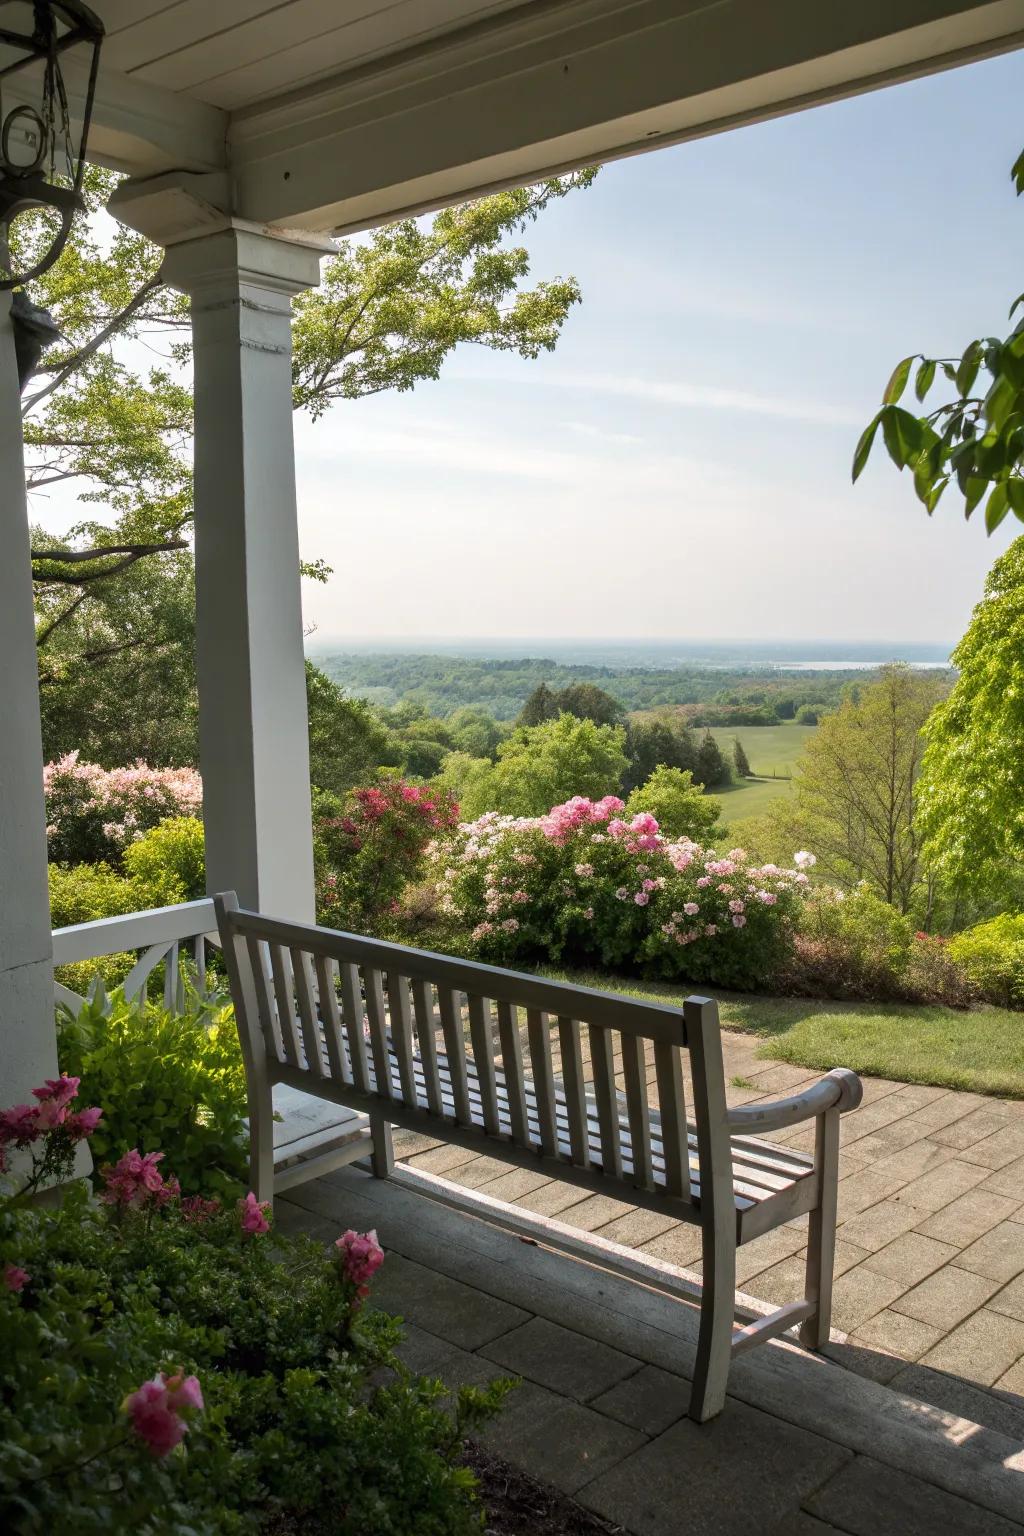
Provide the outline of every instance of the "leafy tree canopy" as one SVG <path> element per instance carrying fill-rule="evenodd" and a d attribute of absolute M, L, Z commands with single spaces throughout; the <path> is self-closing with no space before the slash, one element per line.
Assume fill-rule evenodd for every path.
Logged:
<path fill-rule="evenodd" d="M 498 746 L 496 764 L 456 752 L 446 759 L 440 781 L 456 795 L 464 818 L 473 818 L 490 809 L 513 815 L 537 816 L 576 794 L 596 798 L 618 791 L 626 766 L 625 733 L 622 727 L 599 725 L 564 712 L 555 720 L 515 730 L 514 734 Z"/>
<path fill-rule="evenodd" d="M 967 518 L 985 500 L 985 528 L 991 534 L 1011 511 L 1024 522 L 1024 314 L 1005 338 L 989 337 L 973 339 L 959 357 L 937 357 L 915 354 L 897 363 L 884 392 L 881 408 L 862 434 L 853 459 L 853 478 L 855 482 L 867 462 L 879 429 L 890 457 L 899 469 L 910 469 L 916 494 L 930 515 L 950 482 L 956 484 Z M 938 380 L 953 386 L 953 396 L 929 412 L 920 415 L 900 405 L 913 371 L 916 399 L 922 404 Z M 1011 171 L 1018 196 L 1024 191 L 1024 152 Z M 1023 293 L 1010 305 L 1010 321 L 1024 303 Z"/>
<path fill-rule="evenodd" d="M 952 882 L 977 898 L 1007 892 L 1008 885 L 1019 890 L 1024 852 L 1024 544 L 1019 537 L 995 563 L 986 581 L 985 594 L 952 658 L 961 673 L 948 698 L 940 704 L 926 726 L 927 743 L 920 786 L 921 818 L 929 860 Z"/>

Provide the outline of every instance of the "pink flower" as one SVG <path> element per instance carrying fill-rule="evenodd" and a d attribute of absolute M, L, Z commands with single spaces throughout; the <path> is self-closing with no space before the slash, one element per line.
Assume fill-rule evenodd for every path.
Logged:
<path fill-rule="evenodd" d="M 334 1243 L 339 1255 L 340 1271 L 343 1278 L 354 1286 L 360 1301 L 368 1294 L 370 1280 L 383 1263 L 385 1256 L 378 1240 L 376 1230 L 361 1234 L 349 1229 Z"/>
<path fill-rule="evenodd" d="M 777 895 L 764 890 L 758 890 L 756 893 L 756 899 L 765 905 L 771 906 L 777 903 Z"/>
<path fill-rule="evenodd" d="M 43 1087 L 33 1089 L 31 1094 L 41 1102 L 52 1102 L 59 1108 L 63 1108 L 76 1097 L 80 1082 L 80 1078 L 67 1076 L 62 1074 L 59 1078 L 46 1080 Z"/>
<path fill-rule="evenodd" d="M 615 893 L 616 899 L 623 901 L 628 900 L 629 896 L 629 892 L 627 888 L 623 887 L 619 887 Z"/>
<path fill-rule="evenodd" d="M 194 1224 L 201 1224 L 210 1219 L 220 1211 L 220 1202 L 217 1198 L 207 1199 L 199 1195 L 188 1197 L 181 1202 L 181 1214 L 185 1221 Z"/>
<path fill-rule="evenodd" d="M 743 900 L 735 899 L 729 902 L 729 911 L 734 914 L 742 913 L 745 909 Z"/>
<path fill-rule="evenodd" d="M 184 1377 L 180 1374 L 169 1377 L 162 1373 L 146 1382 L 124 1400 L 123 1408 L 131 1418 L 133 1428 L 155 1456 L 165 1457 L 182 1441 L 187 1429 L 185 1417 L 203 1409 L 204 1404 L 199 1382 L 195 1376 Z"/>
<path fill-rule="evenodd" d="M 746 917 L 741 914 L 734 914 L 731 919 L 733 927 L 742 928 L 746 923 Z"/>
<path fill-rule="evenodd" d="M 107 1203 L 136 1208 L 146 1204 L 163 1205 L 181 1193 L 176 1179 L 165 1182 L 156 1165 L 165 1158 L 162 1152 L 149 1153 L 143 1156 L 136 1147 L 124 1155 L 115 1166 L 101 1169 L 106 1188 L 99 1198 Z"/>
<path fill-rule="evenodd" d="M 3 1282 L 7 1291 L 14 1293 L 20 1292 L 29 1280 L 30 1276 L 26 1271 L 11 1263 L 6 1263 L 3 1272 Z"/>
<path fill-rule="evenodd" d="M 711 877 L 706 875 L 699 878 L 696 882 L 696 886 L 701 889 L 708 887 L 711 883 Z"/>
<path fill-rule="evenodd" d="M 699 905 L 695 902 L 684 903 L 683 910 L 687 916 L 696 916 L 699 912 Z"/>
<path fill-rule="evenodd" d="M 82 1140 L 92 1135 L 103 1115 L 103 1110 L 98 1107 L 90 1107 L 71 1116 L 66 1122 L 68 1130 L 75 1141 Z"/>
<path fill-rule="evenodd" d="M 0 1143 L 13 1142 L 17 1145 L 24 1146 L 38 1139 L 43 1132 L 38 1123 L 39 1106 L 21 1104 L 0 1113 Z"/>
<path fill-rule="evenodd" d="M 242 1234 L 250 1236 L 261 1235 L 270 1230 L 270 1224 L 265 1217 L 270 1208 L 270 1202 L 258 1202 L 254 1193 L 251 1190 L 239 1204 Z"/>
<path fill-rule="evenodd" d="M 657 880 L 648 878 L 642 881 L 642 890 L 649 892 L 658 888 L 659 884 Z"/>
<path fill-rule="evenodd" d="M 718 928 L 716 924 L 707 924 L 704 931 L 706 936 L 711 937 L 716 935 L 718 931 Z"/>
<path fill-rule="evenodd" d="M 648 904 L 650 899 L 648 891 L 641 890 L 634 895 L 634 903 L 640 906 L 644 906 Z"/>

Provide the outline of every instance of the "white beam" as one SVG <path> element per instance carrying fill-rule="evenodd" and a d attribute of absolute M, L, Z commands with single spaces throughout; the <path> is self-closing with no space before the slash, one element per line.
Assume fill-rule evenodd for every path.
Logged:
<path fill-rule="evenodd" d="M 314 916 L 312 835 L 292 421 L 291 296 L 319 279 L 320 246 L 276 240 L 240 227 L 232 227 L 171 246 L 165 258 L 164 278 L 191 295 L 195 389 L 195 526 L 197 613 L 196 643 L 208 890 L 236 889 L 244 905 L 304 921 Z"/>
<path fill-rule="evenodd" d="M 0 1108 L 29 1100 L 30 1089 L 57 1072 L 52 961 L 36 650 L 19 390 L 10 315 L 10 293 L 0 293 L 0 542 L 5 557 L 0 562 L 0 717 L 4 723 L 0 736 Z"/>
<path fill-rule="evenodd" d="M 855 5 L 806 0 L 644 0 L 609 6 L 606 0 L 558 0 L 528 6 L 231 115 L 229 146 L 238 217 L 343 232 L 578 165 L 618 157 L 802 108 L 1018 46 L 1024 38 L 1024 0 L 858 0 Z"/>

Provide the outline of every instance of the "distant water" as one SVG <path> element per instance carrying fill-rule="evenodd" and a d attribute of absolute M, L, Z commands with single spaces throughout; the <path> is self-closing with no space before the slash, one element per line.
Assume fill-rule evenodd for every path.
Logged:
<path fill-rule="evenodd" d="M 535 637 L 487 639 L 454 639 L 443 637 L 394 638 L 382 637 L 371 641 L 318 634 L 308 647 L 311 655 L 330 653 L 369 654 L 419 653 L 492 660 L 545 658 L 561 664 L 618 667 L 674 668 L 678 667 L 783 669 L 804 671 L 864 669 L 898 661 L 919 669 L 949 666 L 950 643 L 878 641 L 874 642 L 825 640 L 797 641 L 722 640 L 566 639 Z"/>

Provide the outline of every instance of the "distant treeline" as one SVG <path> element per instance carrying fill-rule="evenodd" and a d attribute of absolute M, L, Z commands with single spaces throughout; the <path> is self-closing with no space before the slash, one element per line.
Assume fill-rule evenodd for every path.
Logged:
<path fill-rule="evenodd" d="M 583 682 L 596 683 L 630 712 L 683 705 L 692 725 L 758 725 L 796 718 L 801 710 L 815 714 L 828 712 L 876 675 L 875 670 L 796 673 L 774 669 L 643 668 L 560 664 L 546 658 L 488 660 L 416 653 L 337 653 L 317 656 L 317 665 L 348 692 L 386 707 L 411 702 L 442 718 L 468 706 L 484 710 L 500 722 L 515 719 L 529 696 L 542 682 L 555 691 Z"/>

